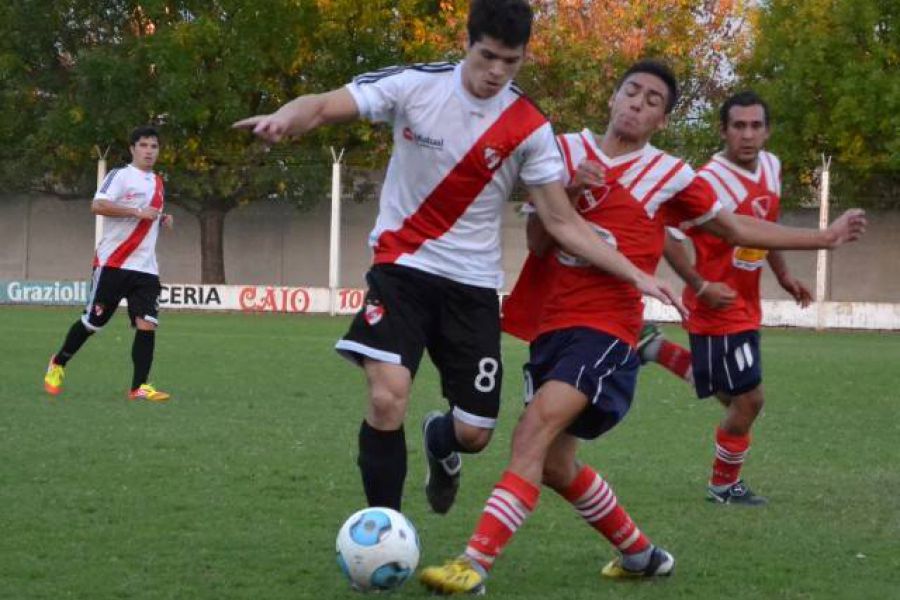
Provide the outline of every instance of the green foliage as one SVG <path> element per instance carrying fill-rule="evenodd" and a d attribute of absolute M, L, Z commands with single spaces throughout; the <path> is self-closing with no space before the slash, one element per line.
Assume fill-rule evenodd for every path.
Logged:
<path fill-rule="evenodd" d="M 787 181 L 796 192 L 811 181 L 813 168 L 821 164 L 821 154 L 833 155 L 833 191 L 842 203 L 900 207 L 900 73 L 900 3 L 890 0 L 773 0 L 763 5 L 754 55 L 742 69 L 747 81 L 760 91 L 771 104 L 774 117 L 772 147 L 783 158 L 787 173 L 799 173 L 799 178 Z"/>

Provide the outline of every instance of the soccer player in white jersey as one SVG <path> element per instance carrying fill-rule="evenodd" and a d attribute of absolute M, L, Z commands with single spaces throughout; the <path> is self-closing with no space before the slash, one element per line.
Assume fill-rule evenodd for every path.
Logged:
<path fill-rule="evenodd" d="M 498 414 L 502 373 L 497 289 L 502 286 L 500 212 L 518 178 L 529 188 L 539 215 L 561 243 L 597 266 L 668 303 L 669 290 L 599 240 L 573 210 L 558 177 L 563 167 L 549 122 L 512 81 L 522 63 L 531 31 L 532 11 L 525 0 L 473 0 L 468 19 L 469 42 L 465 59 L 459 64 L 441 63 L 388 68 L 356 77 L 348 86 L 327 93 L 296 98 L 271 115 L 261 115 L 235 123 L 269 142 L 303 134 L 320 125 L 362 118 L 392 123 L 394 146 L 381 197 L 378 218 L 369 239 L 375 263 L 367 275 L 368 289 L 365 305 L 335 349 L 364 369 L 368 385 L 368 408 L 360 429 L 358 462 L 368 503 L 399 509 L 407 470 L 404 422 L 413 378 L 426 348 L 440 373 L 442 392 L 452 409 L 445 414 L 430 413 L 423 424 L 428 471 L 425 493 L 433 510 L 443 514 L 451 508 L 458 487 L 462 453 L 478 452 L 488 444 Z"/>
<path fill-rule="evenodd" d="M 129 140 L 132 163 L 109 172 L 94 196 L 91 212 L 105 217 L 102 237 L 95 251 L 90 296 L 83 315 L 71 327 L 60 350 L 51 357 L 44 381 L 45 390 L 54 396 L 61 392 L 67 363 L 91 335 L 103 328 L 115 312 L 123 298 L 127 299 L 129 316 L 135 332 L 132 350 L 134 369 L 129 396 L 131 400 L 167 401 L 171 395 L 155 388 L 148 380 L 153 360 L 159 305 L 160 284 L 156 254 L 156 245 L 160 224 L 172 228 L 173 222 L 171 215 L 163 213 L 164 193 L 162 178 L 153 171 L 159 152 L 159 135 L 154 127 L 135 128 Z"/>
<path fill-rule="evenodd" d="M 670 231 L 665 251 L 666 260 L 686 283 L 683 300 L 691 312 L 684 325 L 690 335 L 690 351 L 666 340 L 653 324 L 645 328 L 642 359 L 654 361 L 692 383 L 699 398 L 716 396 L 725 408 L 725 413 L 715 432 L 715 454 L 707 491 L 708 499 L 721 504 L 763 505 L 767 499 L 754 493 L 739 475 L 750 447 L 752 425 L 764 406 L 759 329 L 761 324 L 760 287 L 761 269 L 767 261 L 781 286 L 802 306 L 807 306 L 812 298 L 808 288 L 792 276 L 781 253 L 732 244 L 701 231 L 689 233 L 696 252 L 696 260 L 692 261 L 685 247 L 685 236 L 677 231 Z M 721 133 L 725 148 L 698 171 L 710 196 L 718 198 L 724 210 L 774 222 L 778 220 L 781 189 L 780 160 L 763 149 L 770 135 L 769 106 L 756 94 L 747 90 L 730 97 L 720 109 Z"/>
<path fill-rule="evenodd" d="M 669 575 L 674 569 L 674 558 L 645 535 L 618 501 L 614 490 L 596 470 L 575 458 L 581 440 L 594 440 L 620 423 L 631 407 L 639 364 L 635 347 L 641 325 L 643 305 L 640 294 L 625 282 L 616 281 L 567 250 L 555 246 L 540 223 L 532 218 L 529 224 L 529 255 L 518 281 L 504 305 L 504 330 L 530 342 L 529 362 L 524 367 L 527 406 L 514 431 L 511 459 L 489 498 L 462 555 L 441 566 L 428 567 L 419 572 L 422 584 L 441 594 L 483 593 L 487 577 L 503 549 L 537 506 L 543 483 L 569 502 L 586 523 L 607 540 L 620 553 L 600 571 L 609 578 L 644 578 Z M 666 225 L 705 229 L 745 244 L 793 247 L 833 246 L 858 236 L 865 222 L 856 211 L 841 217 L 825 232 L 788 228 L 732 215 L 715 198 L 701 192 L 690 166 L 649 144 L 652 135 L 665 126 L 677 96 L 677 82 L 668 68 L 655 61 L 640 61 L 626 71 L 610 100 L 610 122 L 602 136 L 589 130 L 558 136 L 566 161 L 564 179 L 575 207 L 600 236 L 646 272 L 654 272 L 662 255 Z"/>

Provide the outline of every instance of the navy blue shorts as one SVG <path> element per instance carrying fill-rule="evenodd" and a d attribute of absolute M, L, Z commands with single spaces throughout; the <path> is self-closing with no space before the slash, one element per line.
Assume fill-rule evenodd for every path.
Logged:
<path fill-rule="evenodd" d="M 539 389 L 545 382 L 552 380 L 568 383 L 586 395 L 590 403 L 568 428 L 567 432 L 582 439 L 593 439 L 616 426 L 629 411 L 635 391 L 639 361 L 633 348 L 618 338 L 590 328 L 576 327 L 546 333 L 531 343 L 530 360 L 524 367 L 526 403 L 530 402 L 535 390 Z"/>
<path fill-rule="evenodd" d="M 695 389 L 699 398 L 705 398 L 721 392 L 733 397 L 748 392 L 761 385 L 762 375 L 759 331 L 753 330 L 725 335 L 704 335 L 690 334 L 690 342 L 692 357 L 692 366 Z"/>

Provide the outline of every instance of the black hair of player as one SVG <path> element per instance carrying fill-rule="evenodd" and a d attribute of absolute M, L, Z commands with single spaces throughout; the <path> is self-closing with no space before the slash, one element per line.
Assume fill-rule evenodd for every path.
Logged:
<path fill-rule="evenodd" d="M 129 146 L 133 146 L 142 138 L 156 138 L 158 144 L 160 141 L 160 137 L 156 128 L 148 125 L 149 126 L 141 126 L 134 129 L 129 136 Z"/>
<path fill-rule="evenodd" d="M 509 48 L 525 47 L 530 39 L 533 16 L 532 9 L 525 0 L 473 0 L 470 7 L 467 25 L 470 46 L 486 36 L 496 39 Z"/>
<path fill-rule="evenodd" d="M 627 79 L 632 75 L 638 73 L 646 73 L 655 76 L 664 82 L 668 89 L 668 96 L 666 103 L 665 114 L 670 114 L 674 108 L 679 98 L 679 91 L 677 81 L 671 69 L 664 63 L 660 61 L 652 59 L 643 59 L 631 65 L 620 78 L 616 86 L 617 91 Z"/>
<path fill-rule="evenodd" d="M 755 92 L 751 90 L 746 90 L 735 94 L 728 98 L 723 104 L 720 110 L 720 122 L 723 130 L 727 129 L 731 108 L 735 106 L 748 107 L 757 105 L 763 107 L 764 119 L 764 125 L 768 128 L 770 124 L 770 119 L 769 108 L 766 102 Z"/>

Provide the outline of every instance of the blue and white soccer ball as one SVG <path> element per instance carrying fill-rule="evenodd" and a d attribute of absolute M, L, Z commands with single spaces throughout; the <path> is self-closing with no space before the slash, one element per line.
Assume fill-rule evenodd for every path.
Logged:
<path fill-rule="evenodd" d="M 420 555 L 420 545 L 417 533 L 411 522 L 402 514 L 390 508 L 372 507 L 360 510 L 349 517 L 339 530 L 336 541 L 336 554 L 338 564 L 354 589 L 361 591 L 396 589 L 410 577 L 417 567 Z"/>

